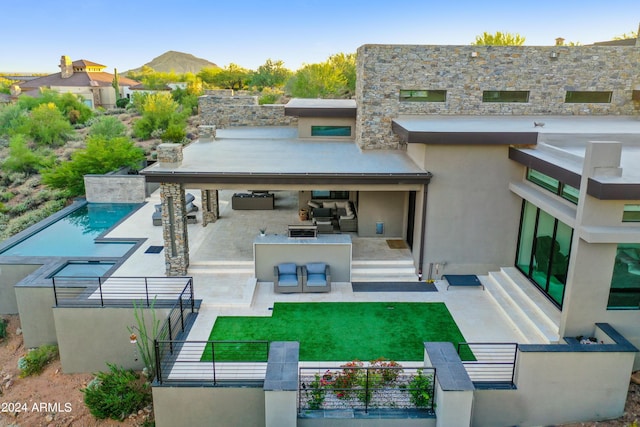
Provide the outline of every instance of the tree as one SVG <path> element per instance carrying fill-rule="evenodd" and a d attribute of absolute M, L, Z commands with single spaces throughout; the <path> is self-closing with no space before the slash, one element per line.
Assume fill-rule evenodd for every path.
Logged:
<path fill-rule="evenodd" d="M 196 76 L 201 80 L 206 83 L 210 84 L 214 84 L 215 76 L 221 72 L 222 72 L 222 69 L 218 67 L 203 67 L 197 74 Z"/>
<path fill-rule="evenodd" d="M 252 74 L 250 82 L 250 85 L 255 87 L 260 90 L 266 87 L 274 88 L 279 87 L 283 87 L 287 80 L 289 78 L 293 75 L 292 71 L 284 67 L 284 62 L 281 60 L 274 61 L 268 58 L 265 63 L 258 67 L 257 71 Z"/>
<path fill-rule="evenodd" d="M 120 91 L 119 78 L 118 73 L 116 68 L 114 68 L 114 76 L 112 82 L 112 87 L 114 88 L 115 92 L 115 96 L 116 102 L 120 97 Z"/>
<path fill-rule="evenodd" d="M 331 65 L 339 71 L 346 80 L 346 87 L 348 92 L 344 94 L 346 98 L 355 95 L 356 81 L 356 54 L 353 53 L 349 54 L 340 53 L 331 56 L 328 61 Z"/>
<path fill-rule="evenodd" d="M 346 78 L 328 62 L 306 65 L 296 72 L 295 76 L 290 80 L 289 84 L 291 93 L 294 97 L 307 98 L 335 98 L 348 91 Z"/>
<path fill-rule="evenodd" d="M 515 46 L 519 46 L 523 45 L 525 41 L 525 37 L 518 34 L 514 34 L 510 33 L 497 31 L 495 34 L 489 34 L 488 32 L 484 32 L 482 35 L 476 36 L 475 41 L 470 44 L 478 46 L 483 45 Z"/>
<path fill-rule="evenodd" d="M 42 179 L 45 184 L 57 189 L 65 190 L 68 196 L 78 196 L 84 194 L 84 174 L 102 174 L 126 167 L 137 168 L 144 157 L 143 149 L 135 146 L 129 138 L 125 137 L 107 138 L 98 134 L 98 136 L 90 136 L 87 140 L 87 145 L 85 149 L 78 150 L 73 153 L 70 161 L 59 163 L 52 168 L 43 172 Z"/>
<path fill-rule="evenodd" d="M 241 90 L 246 87 L 251 77 L 250 71 L 233 63 L 231 63 L 218 73 L 214 75 L 212 83 L 218 87 L 225 89 Z"/>
<path fill-rule="evenodd" d="M 638 31 L 631 31 L 627 33 L 626 32 L 618 36 L 616 36 L 612 39 L 615 40 L 620 40 L 633 39 L 637 39 L 638 37 Z"/>

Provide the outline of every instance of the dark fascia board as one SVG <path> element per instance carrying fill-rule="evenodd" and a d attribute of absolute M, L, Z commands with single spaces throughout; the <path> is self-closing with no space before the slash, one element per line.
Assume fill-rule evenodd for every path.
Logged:
<path fill-rule="evenodd" d="M 439 145 L 537 145 L 538 132 L 436 132 L 414 131 L 408 130 L 393 120 L 392 125 L 393 132 L 398 135 L 401 141 L 407 143 L 417 143 Z"/>
<path fill-rule="evenodd" d="M 580 188 L 581 175 L 531 155 L 516 148 L 510 146 L 509 151 L 509 159 L 513 160 L 525 166 L 536 170 L 558 180 L 563 183 L 567 184 L 577 189 Z"/>
<path fill-rule="evenodd" d="M 357 108 L 299 108 L 285 107 L 285 116 L 302 117 L 335 118 L 357 118 Z"/>
<path fill-rule="evenodd" d="M 622 183 L 605 183 L 594 180 L 593 178 L 588 178 L 587 194 L 601 200 L 636 200 L 640 199 L 640 184 Z"/>
<path fill-rule="evenodd" d="M 322 174 L 300 173 L 275 174 L 263 173 L 211 173 L 177 172 L 144 171 L 140 173 L 145 176 L 147 182 L 166 183 L 220 184 L 258 184 L 273 185 L 310 184 L 315 185 L 319 184 L 332 185 L 344 184 L 365 185 L 388 184 L 428 184 L 432 176 L 429 172 L 419 173 L 357 174 Z"/>

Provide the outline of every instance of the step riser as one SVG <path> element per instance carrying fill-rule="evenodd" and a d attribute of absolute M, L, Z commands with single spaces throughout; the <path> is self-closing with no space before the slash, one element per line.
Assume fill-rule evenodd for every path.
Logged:
<path fill-rule="evenodd" d="M 504 313 L 521 332 L 525 338 L 531 341 L 543 339 L 543 341 L 554 342 L 558 340 L 557 334 L 558 328 L 558 324 L 546 314 L 543 309 L 539 307 L 535 301 L 530 298 L 520 286 L 513 281 L 508 272 L 502 271 L 498 272 L 491 272 L 488 277 L 490 282 L 488 289 L 491 294 Z"/>

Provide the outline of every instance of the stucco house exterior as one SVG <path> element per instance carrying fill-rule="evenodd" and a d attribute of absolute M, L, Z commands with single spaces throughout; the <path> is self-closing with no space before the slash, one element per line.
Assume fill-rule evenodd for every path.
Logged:
<path fill-rule="evenodd" d="M 114 75 L 104 71 L 107 66 L 83 59 L 72 61 L 68 56 L 62 55 L 59 66 L 62 71 L 50 75 L 29 80 L 20 84 L 21 93 L 36 96 L 41 88 L 46 88 L 61 93 L 71 93 L 82 96 L 89 107 L 93 108 L 98 107 L 111 108 L 115 107 L 116 101 L 115 90 L 112 85 Z M 120 98 L 126 96 L 126 88 L 140 83 L 123 76 L 119 76 Z"/>
<path fill-rule="evenodd" d="M 356 98 L 349 100 L 293 100 L 286 105 L 259 106 L 256 98 L 219 92 L 200 97 L 201 139 L 188 145 L 160 144 L 157 163 L 140 172 L 148 183 L 159 185 L 165 279 L 190 275 L 189 229 L 222 225 L 219 192 L 223 190 L 264 192 L 283 190 L 297 193 L 297 208 L 309 211 L 319 204 L 353 206 L 354 214 L 323 223 L 300 217 L 300 222 L 319 233 L 314 237 L 266 236 L 254 240 L 253 282 L 270 283 L 278 257 L 297 263 L 309 250 L 330 260 L 337 282 L 350 283 L 352 275 L 350 236 L 403 240 L 410 249 L 414 281 L 443 280 L 443 274 L 477 275 L 495 302 L 495 314 L 526 325 L 527 335 L 511 354 L 512 377 L 503 384 L 474 382 L 450 343 L 424 343 L 425 367 L 436 369 L 435 414 L 426 418 L 351 419 L 334 414 L 306 417 L 300 409 L 296 345 L 278 343 L 261 387 L 232 383 L 219 387 L 208 378 L 171 377 L 175 363 L 190 344 L 187 336 L 171 334 L 189 323 L 189 314 L 197 315 L 191 278 L 187 281 L 190 294 L 183 305 L 184 294 L 160 307 L 169 331 L 163 347 L 180 349 L 155 353 L 166 376 L 159 375 L 153 389 L 156 425 L 195 425 L 207 423 L 271 426 L 371 425 L 452 426 L 545 425 L 619 417 L 622 413 L 631 371 L 640 369 L 640 196 L 640 43 L 632 46 L 468 46 L 364 45 L 358 49 Z M 65 306 L 46 285 L 15 286 L 21 318 L 40 311 L 24 332 L 31 342 L 59 341 L 64 370 L 90 370 L 101 357 L 126 361 L 128 341 L 111 332 L 130 324 L 133 310 L 122 301 L 105 305 L 92 287 L 93 306 L 81 300 L 84 289 Z M 22 261 L 22 265 L 2 266 L 2 278 L 15 283 L 38 268 Z M 186 191 L 199 190 L 201 225 L 190 224 Z M 206 241 L 208 250 L 227 251 L 219 241 Z M 594 345 L 580 344 L 579 336 L 596 338 Z M 466 314 L 473 316 L 473 301 Z"/>
<path fill-rule="evenodd" d="M 412 249 L 417 279 L 432 278 L 435 273 L 489 275 L 499 284 L 510 281 L 526 284 L 519 290 L 505 288 L 505 294 L 524 292 L 527 299 L 541 295 L 553 305 L 551 327 L 544 332 L 549 345 L 542 352 L 565 350 L 565 339 L 593 334 L 595 325 L 608 324 L 624 337 L 632 354 L 640 344 L 640 228 L 637 223 L 640 198 L 639 148 L 640 46 L 584 46 L 580 47 L 365 45 L 358 49 L 356 100 L 348 102 L 294 100 L 284 108 L 284 115 L 297 117 L 298 137 L 269 137 L 270 150 L 259 145 L 260 130 L 234 151 L 227 148 L 225 138 L 197 142 L 188 147 L 162 146 L 158 163 L 142 172 L 148 181 L 161 183 L 164 218 L 167 275 L 180 275 L 188 272 L 189 254 L 183 212 L 184 188 L 202 188 L 204 223 L 216 221 L 218 189 L 257 188 L 264 190 L 298 189 L 301 209 L 317 190 L 345 193 L 358 210 L 357 235 L 403 238 Z M 240 97 L 204 97 L 199 105 L 203 124 L 224 128 L 239 125 L 267 125 L 258 115 L 239 114 Z M 498 402 L 475 400 L 471 425 L 529 425 L 567 420 L 567 412 L 540 418 L 506 410 L 496 411 Z M 314 141 L 314 127 L 349 129 L 339 141 Z M 558 371 L 543 363 L 525 375 L 540 376 Z M 625 361 L 627 373 L 640 367 L 640 356 Z M 261 270 L 256 256 L 256 272 Z"/>

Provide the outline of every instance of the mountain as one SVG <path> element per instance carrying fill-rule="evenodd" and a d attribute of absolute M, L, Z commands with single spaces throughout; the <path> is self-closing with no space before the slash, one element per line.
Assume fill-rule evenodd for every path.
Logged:
<path fill-rule="evenodd" d="M 173 71 L 178 74 L 190 72 L 195 74 L 205 67 L 219 67 L 214 63 L 201 58 L 198 58 L 191 54 L 174 51 L 168 51 L 150 61 L 144 65 L 150 67 L 159 72 L 168 72 Z M 140 71 L 143 66 L 129 71 Z"/>

